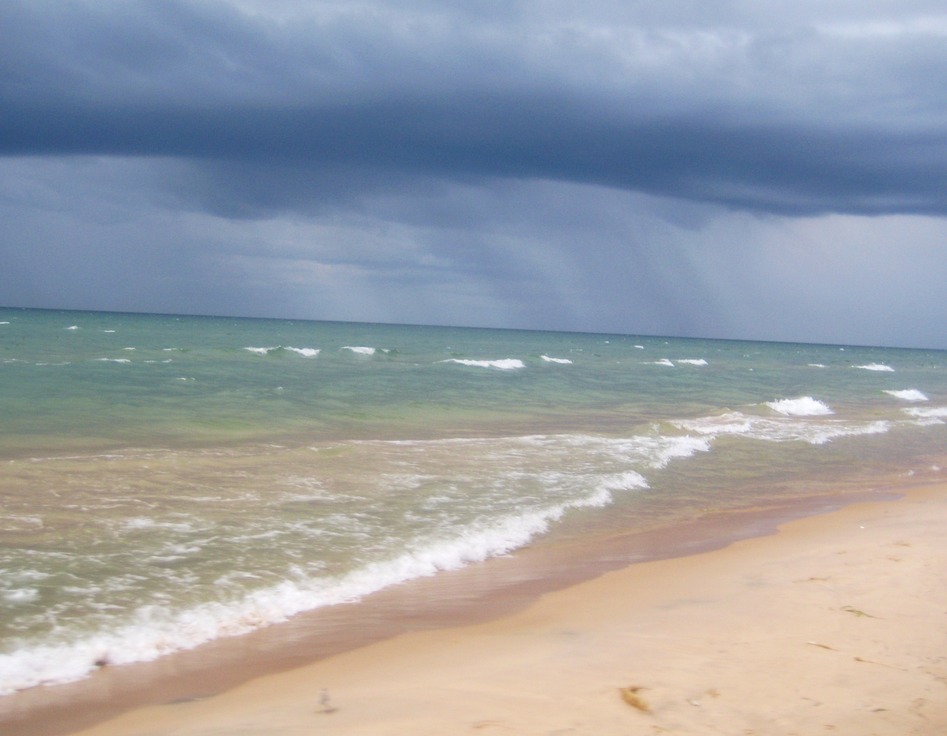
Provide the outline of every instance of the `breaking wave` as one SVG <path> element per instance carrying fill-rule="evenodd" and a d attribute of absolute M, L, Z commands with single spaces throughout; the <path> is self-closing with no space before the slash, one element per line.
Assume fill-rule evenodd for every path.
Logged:
<path fill-rule="evenodd" d="M 492 360 L 480 360 L 451 358 L 438 362 L 445 363 L 453 363 L 465 366 L 472 367 L 488 368 L 507 371 L 512 370 L 516 370 L 525 368 L 525 364 L 522 360 L 512 358 Z"/>
<path fill-rule="evenodd" d="M 930 400 L 925 394 L 916 389 L 907 389 L 905 390 L 886 390 L 883 392 L 902 400 L 912 402 L 921 402 Z"/>
<path fill-rule="evenodd" d="M 834 414 L 829 406 L 824 403 L 809 396 L 793 399 L 782 399 L 770 402 L 764 404 L 778 413 L 787 416 L 817 416 Z"/>

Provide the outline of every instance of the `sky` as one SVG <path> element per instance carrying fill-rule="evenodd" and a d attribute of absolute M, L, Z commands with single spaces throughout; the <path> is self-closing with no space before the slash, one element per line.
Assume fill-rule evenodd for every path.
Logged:
<path fill-rule="evenodd" d="M 0 5 L 0 305 L 13 306 L 497 327 L 915 347 L 947 349 L 947 12 L 941 0 L 604 0 L 4 0 Z"/>

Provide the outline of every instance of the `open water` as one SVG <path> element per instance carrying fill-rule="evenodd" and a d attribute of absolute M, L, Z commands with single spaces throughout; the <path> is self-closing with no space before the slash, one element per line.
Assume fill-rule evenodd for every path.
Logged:
<path fill-rule="evenodd" d="M 908 475 L 939 478 L 947 433 L 947 352 L 935 351 L 391 325 L 0 309 L 0 695 L 36 685 L 81 679 L 101 664 L 142 661 L 279 622 L 303 611 L 360 598 L 385 587 L 577 534 L 664 523 L 705 512 L 771 503 L 829 484 Z"/>

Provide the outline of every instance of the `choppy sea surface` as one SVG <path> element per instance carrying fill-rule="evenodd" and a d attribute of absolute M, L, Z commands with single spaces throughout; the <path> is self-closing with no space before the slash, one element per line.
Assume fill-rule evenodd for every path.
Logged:
<path fill-rule="evenodd" d="M 704 512 L 777 502 L 821 483 L 916 475 L 939 477 L 947 436 L 947 352 L 936 351 L 392 325 L 0 309 L 0 693 L 83 678 L 100 664 L 142 661 L 279 622 L 303 611 L 359 598 L 383 588 L 573 534 L 664 523 Z"/>

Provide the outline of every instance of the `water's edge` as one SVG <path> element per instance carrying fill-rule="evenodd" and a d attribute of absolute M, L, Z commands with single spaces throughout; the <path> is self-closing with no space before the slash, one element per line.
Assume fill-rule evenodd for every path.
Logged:
<path fill-rule="evenodd" d="M 104 667 L 85 680 L 59 685 L 36 687 L 0 698 L 0 731 L 6 736 L 64 736 L 141 707 L 182 702 L 215 695 L 258 677 L 294 668 L 411 631 L 466 625 L 499 618 L 528 606 L 540 596 L 640 562 L 694 555 L 724 547 L 740 540 L 773 534 L 781 524 L 800 518 L 831 513 L 850 504 L 897 500 L 913 487 L 930 484 L 930 480 L 898 478 L 858 491 L 847 489 L 782 500 L 776 505 L 714 512 L 689 521 L 643 531 L 639 530 L 589 542 L 579 540 L 558 549 L 538 544 L 511 555 L 394 586 L 354 603 L 342 604 L 299 615 L 288 622 L 237 637 L 221 639 L 150 662 Z"/>

